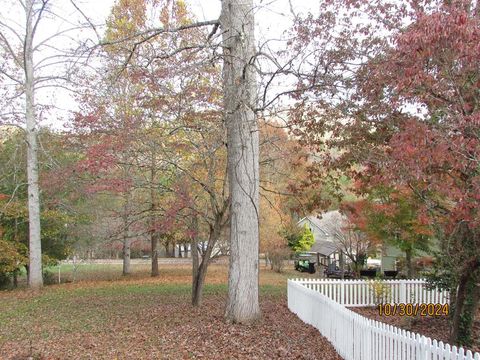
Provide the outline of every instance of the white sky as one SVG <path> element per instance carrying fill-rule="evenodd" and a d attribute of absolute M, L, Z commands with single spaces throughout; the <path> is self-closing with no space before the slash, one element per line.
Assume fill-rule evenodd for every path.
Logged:
<path fill-rule="evenodd" d="M 255 0 L 258 9 L 256 13 L 257 34 L 257 38 L 261 39 L 268 35 L 271 37 L 278 37 L 282 32 L 288 28 L 290 15 L 290 7 L 289 0 Z M 190 9 L 195 15 L 199 21 L 206 20 L 213 20 L 218 18 L 220 14 L 221 4 L 221 0 L 185 0 Z M 115 0 L 82 0 L 77 2 L 82 5 L 80 6 L 89 16 L 98 20 L 104 19 L 108 16 Z M 308 10 L 314 12 L 320 6 L 320 1 L 316 0 L 291 0 L 292 6 L 296 13 L 306 13 Z"/>
<path fill-rule="evenodd" d="M 260 45 L 267 39 L 281 39 L 284 31 L 288 29 L 291 23 L 290 0 L 254 0 L 257 6 L 256 17 L 256 40 Z M 70 116 L 68 111 L 78 108 L 71 98 L 63 90 L 49 90 L 45 89 L 36 94 L 39 102 L 52 103 L 60 109 L 48 116 L 47 120 L 42 122 L 61 128 L 62 118 Z M 56 20 L 47 18 L 41 22 L 37 39 L 39 41 L 55 33 L 60 29 L 65 28 L 68 21 L 74 22 L 79 15 L 67 0 L 52 0 L 57 12 L 63 15 L 65 20 L 62 24 Z M 76 5 L 97 25 L 103 24 L 116 0 L 74 0 Z M 214 20 L 220 16 L 221 0 L 184 0 L 198 20 Z M 14 11 L 16 4 L 12 1 L 11 6 L 0 8 L 0 18 L 6 19 L 12 23 L 21 26 L 23 21 L 23 15 Z M 319 5 L 319 1 L 313 0 L 291 0 L 292 6 L 296 13 L 304 13 L 310 10 L 314 12 Z M 48 49 L 38 55 L 38 59 L 49 55 Z M 55 46 L 68 39 L 55 40 Z M 278 43 L 271 46 L 277 47 L 285 46 Z"/>
<path fill-rule="evenodd" d="M 316 0 L 254 0 L 257 6 L 256 17 L 256 40 L 259 45 L 268 39 L 279 39 L 283 38 L 283 32 L 290 28 L 292 17 L 290 3 L 295 13 L 305 13 L 309 11 L 315 13 L 321 3 Z M 189 8 L 199 21 L 216 19 L 220 16 L 221 4 L 221 0 L 185 0 Z M 109 14 L 115 0 L 81 0 L 79 4 L 84 12 L 90 17 L 101 23 Z M 284 43 L 274 43 L 269 46 L 277 47 L 285 46 Z"/>

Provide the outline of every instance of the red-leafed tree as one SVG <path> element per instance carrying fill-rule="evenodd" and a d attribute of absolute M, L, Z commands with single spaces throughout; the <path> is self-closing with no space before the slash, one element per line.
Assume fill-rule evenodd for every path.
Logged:
<path fill-rule="evenodd" d="M 296 228 L 296 221 L 299 213 L 303 213 L 302 209 L 303 203 L 303 194 L 298 193 L 292 185 L 303 180 L 305 176 L 306 154 L 304 149 L 300 147 L 296 139 L 290 137 L 280 122 L 261 120 L 260 125 L 260 219 L 259 223 L 260 229 L 260 250 L 270 262 L 273 270 L 281 272 L 285 261 L 291 253 L 285 233 L 289 232 L 291 227 Z"/>
<path fill-rule="evenodd" d="M 172 226 L 172 220 L 180 209 L 178 205 L 183 203 L 181 194 L 175 199 L 172 195 L 177 187 L 173 179 L 176 175 L 176 170 L 165 158 L 164 147 L 177 146 L 178 153 L 169 159 L 174 161 L 182 156 L 182 150 L 178 146 L 181 142 L 175 132 L 183 127 L 174 122 L 201 101 L 194 101 L 196 90 L 201 90 L 195 83 L 206 79 L 209 75 L 199 74 L 193 80 L 194 62 L 199 59 L 183 53 L 169 57 L 169 61 L 158 61 L 153 64 L 153 59 L 169 51 L 169 48 L 198 35 L 195 30 L 168 37 L 152 39 L 141 52 L 128 52 L 134 41 L 134 34 L 143 31 L 152 22 L 160 21 L 164 27 L 188 21 L 184 6 L 169 2 L 147 2 L 143 1 L 120 1 L 112 8 L 104 41 L 111 44 L 100 49 L 104 75 L 86 75 L 88 91 L 83 94 L 81 112 L 74 123 L 76 132 L 87 139 L 88 147 L 83 165 L 89 173 L 98 175 L 93 185 L 94 191 L 106 191 L 120 196 L 122 207 L 115 212 L 123 224 L 118 232 L 122 234 L 124 246 L 124 274 L 129 272 L 130 237 L 146 236 L 150 238 L 152 257 L 152 276 L 158 276 L 158 245 L 161 238 L 167 239 Z M 152 6 L 151 13 L 158 15 L 158 19 L 147 16 L 147 6 Z M 193 101 L 186 103 L 185 98 L 191 96 Z"/>
<path fill-rule="evenodd" d="M 321 45 L 316 50 L 315 68 L 303 77 L 299 85 L 304 90 L 298 98 L 303 100 L 294 115 L 298 125 L 297 134 L 324 155 L 321 164 L 356 179 L 364 193 L 377 186 L 385 186 L 397 190 L 406 189 L 415 196 L 419 207 L 419 224 L 430 224 L 441 244 L 441 250 L 437 257 L 438 275 L 437 280 L 452 291 L 452 341 L 463 344 L 470 344 L 472 319 L 478 306 L 480 290 L 477 284 L 480 271 L 478 208 L 480 138 L 477 130 L 480 119 L 479 106 L 479 46 L 480 28 L 478 3 L 473 1 L 409 1 L 396 4 L 361 1 L 332 1 L 320 18 L 311 17 L 308 21 L 298 26 L 299 40 Z M 322 33 L 327 23 L 336 25 L 335 30 Z M 323 176 L 318 166 L 313 171 L 318 180 Z M 334 147 L 336 152 L 325 152 L 325 146 Z M 329 100 L 325 90 L 330 91 L 334 98 Z M 337 17 L 332 17 L 335 9 L 339 12 Z"/>
<path fill-rule="evenodd" d="M 431 245 L 432 228 L 431 223 L 427 216 L 423 213 L 424 209 L 421 202 L 415 196 L 410 189 L 395 189 L 383 187 L 377 187 L 369 190 L 369 195 L 366 199 L 353 202 L 343 202 L 342 208 L 353 226 L 367 236 L 359 243 L 368 249 L 380 244 L 395 246 L 405 253 L 407 275 L 410 279 L 414 276 L 413 258 L 419 250 L 428 251 Z M 366 255 L 366 251 L 360 251 Z"/>
<path fill-rule="evenodd" d="M 480 184 L 479 180 L 480 140 L 478 129 L 480 122 L 479 59 L 480 19 L 476 11 L 469 2 L 455 2 L 442 6 L 436 12 L 420 14 L 415 22 L 402 34 L 397 37 L 395 47 L 387 57 L 388 61 L 383 64 L 377 64 L 372 67 L 373 75 L 384 90 L 390 90 L 394 95 L 391 99 L 404 104 L 408 102 L 423 107 L 426 114 L 402 123 L 399 131 L 390 139 L 389 160 L 386 167 L 372 177 L 372 181 L 390 182 L 398 181 L 411 187 L 422 201 L 433 221 L 440 229 L 440 237 L 445 239 L 442 247 L 444 264 L 452 277 L 450 287 L 453 293 L 452 304 L 455 309 L 452 326 L 452 340 L 465 344 L 471 343 L 471 328 L 480 298 L 480 290 L 477 283 L 480 275 L 479 196 Z"/>
<path fill-rule="evenodd" d="M 221 117 L 220 68 L 211 64 L 211 53 L 186 50 L 170 53 L 170 49 L 181 48 L 191 43 L 198 43 L 209 35 L 203 29 L 194 27 L 144 41 L 142 49 L 131 50 L 133 38 L 128 40 L 129 35 L 143 31 L 150 19 L 145 14 L 145 3 L 139 0 L 133 8 L 126 2 L 121 1 L 113 8 L 104 48 L 109 58 L 105 62 L 111 76 L 101 79 L 103 86 L 97 86 L 82 106 L 84 114 L 78 117 L 76 123 L 77 131 L 84 129 L 83 134 L 91 140 L 85 167 L 90 172 L 98 170 L 102 172 L 100 180 L 108 186 L 111 194 L 115 189 L 111 188 L 120 174 L 128 175 L 131 180 L 121 189 L 117 189 L 116 193 L 136 197 L 121 214 L 130 214 L 131 220 L 124 216 L 124 229 L 133 222 L 143 228 L 143 234 L 150 237 L 152 248 L 152 276 L 158 275 L 157 244 L 163 240 L 166 247 L 172 247 L 182 234 L 192 237 L 192 253 L 194 258 L 192 302 L 196 305 L 201 304 L 203 286 L 211 256 L 228 221 L 229 193 L 227 189 L 225 131 Z M 152 4 L 152 13 L 159 13 L 159 20 L 164 28 L 181 26 L 191 21 L 183 2 L 167 1 Z M 197 251 L 197 242 L 203 243 L 201 255 Z M 124 77 L 119 80 L 118 73 Z M 100 182 L 96 179 L 97 189 Z"/>
<path fill-rule="evenodd" d="M 255 66 L 254 9 L 253 1 L 226 0 L 221 2 L 222 11 L 219 19 L 195 22 L 190 20 L 179 24 L 153 24 L 147 29 L 125 36 L 121 39 L 103 41 L 102 45 L 107 46 L 124 44 L 128 51 L 125 58 L 127 64 L 140 48 L 148 49 L 152 39 L 163 37 L 173 39 L 183 32 L 207 26 L 213 26 L 212 30 L 196 42 L 173 43 L 170 51 L 154 53 L 153 60 L 161 59 L 165 60 L 176 54 L 193 52 L 203 49 L 216 49 L 221 45 L 223 65 L 223 113 L 227 131 L 229 182 L 232 201 L 230 209 L 232 215 L 231 228 L 231 257 L 229 277 L 229 295 L 226 313 L 226 318 L 232 321 L 246 323 L 251 322 L 260 317 L 258 285 L 258 226 L 259 156 L 258 127 L 256 115 L 257 107 L 257 79 L 255 73 Z M 167 1 L 167 5 L 184 5 L 183 1 Z M 222 28 L 221 43 L 216 35 L 218 28 Z"/>

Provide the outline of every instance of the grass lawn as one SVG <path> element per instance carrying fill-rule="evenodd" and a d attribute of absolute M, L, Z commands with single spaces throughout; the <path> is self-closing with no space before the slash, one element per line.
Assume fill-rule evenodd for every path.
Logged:
<path fill-rule="evenodd" d="M 304 324 L 294 315 L 289 312 L 286 305 L 286 278 L 304 275 L 290 270 L 280 275 L 262 267 L 260 276 L 263 319 L 252 326 L 226 324 L 223 319 L 227 288 L 227 266 L 213 264 L 210 269 L 205 290 L 204 306 L 194 309 L 190 304 L 191 267 L 187 264 L 177 265 L 161 265 L 161 277 L 153 279 L 148 276 L 148 266 L 136 268 L 132 276 L 117 280 L 109 275 L 121 270 L 115 265 L 103 268 L 109 276 L 104 275 L 99 267 L 92 266 L 89 271 L 98 278 L 74 283 L 48 286 L 38 294 L 24 289 L 0 292 L 0 359 L 118 359 L 268 359 L 272 358 L 339 359 L 330 344 L 313 328 Z"/>

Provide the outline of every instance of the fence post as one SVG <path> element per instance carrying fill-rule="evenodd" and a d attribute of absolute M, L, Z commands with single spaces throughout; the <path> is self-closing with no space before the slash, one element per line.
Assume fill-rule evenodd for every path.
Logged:
<path fill-rule="evenodd" d="M 341 282 L 340 295 L 340 304 L 343 305 L 345 304 L 345 300 L 344 296 L 345 290 L 344 292 L 345 288 L 345 281 L 343 281 Z"/>
<path fill-rule="evenodd" d="M 365 353 L 364 351 L 365 356 L 366 357 L 361 360 L 369 358 L 366 356 L 371 356 L 371 353 L 372 355 L 374 351 L 373 344 L 373 321 L 369 319 L 367 319 L 365 329 L 366 327 L 366 336 Z"/>
<path fill-rule="evenodd" d="M 407 299 L 407 295 L 406 282 L 405 280 L 401 280 L 400 287 L 400 298 L 398 302 L 400 303 L 404 303 L 404 304 L 408 302 Z"/>

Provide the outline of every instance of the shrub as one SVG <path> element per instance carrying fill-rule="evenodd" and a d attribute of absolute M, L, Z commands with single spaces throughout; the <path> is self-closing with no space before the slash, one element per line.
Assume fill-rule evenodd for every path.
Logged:
<path fill-rule="evenodd" d="M 11 283 L 11 278 L 10 274 L 2 272 L 0 272 L 0 289 L 4 289 L 10 287 Z"/>
<path fill-rule="evenodd" d="M 288 245 L 293 251 L 297 252 L 308 251 L 315 242 L 314 236 L 312 232 L 306 224 L 305 224 L 302 231 L 289 234 L 285 234 L 288 241 Z"/>
<path fill-rule="evenodd" d="M 44 271 L 43 272 L 43 281 L 44 285 L 49 285 L 56 284 L 58 280 L 54 272 L 46 270 Z"/>
<path fill-rule="evenodd" d="M 288 259 L 292 251 L 288 248 L 280 248 L 274 250 L 269 253 L 269 257 L 271 262 L 272 268 L 275 272 L 280 273 L 283 271 L 284 263 L 284 261 Z"/>
<path fill-rule="evenodd" d="M 370 282 L 370 289 L 373 293 L 375 305 L 390 303 L 391 299 L 391 291 L 390 287 L 386 284 L 381 279 L 377 279 Z"/>

